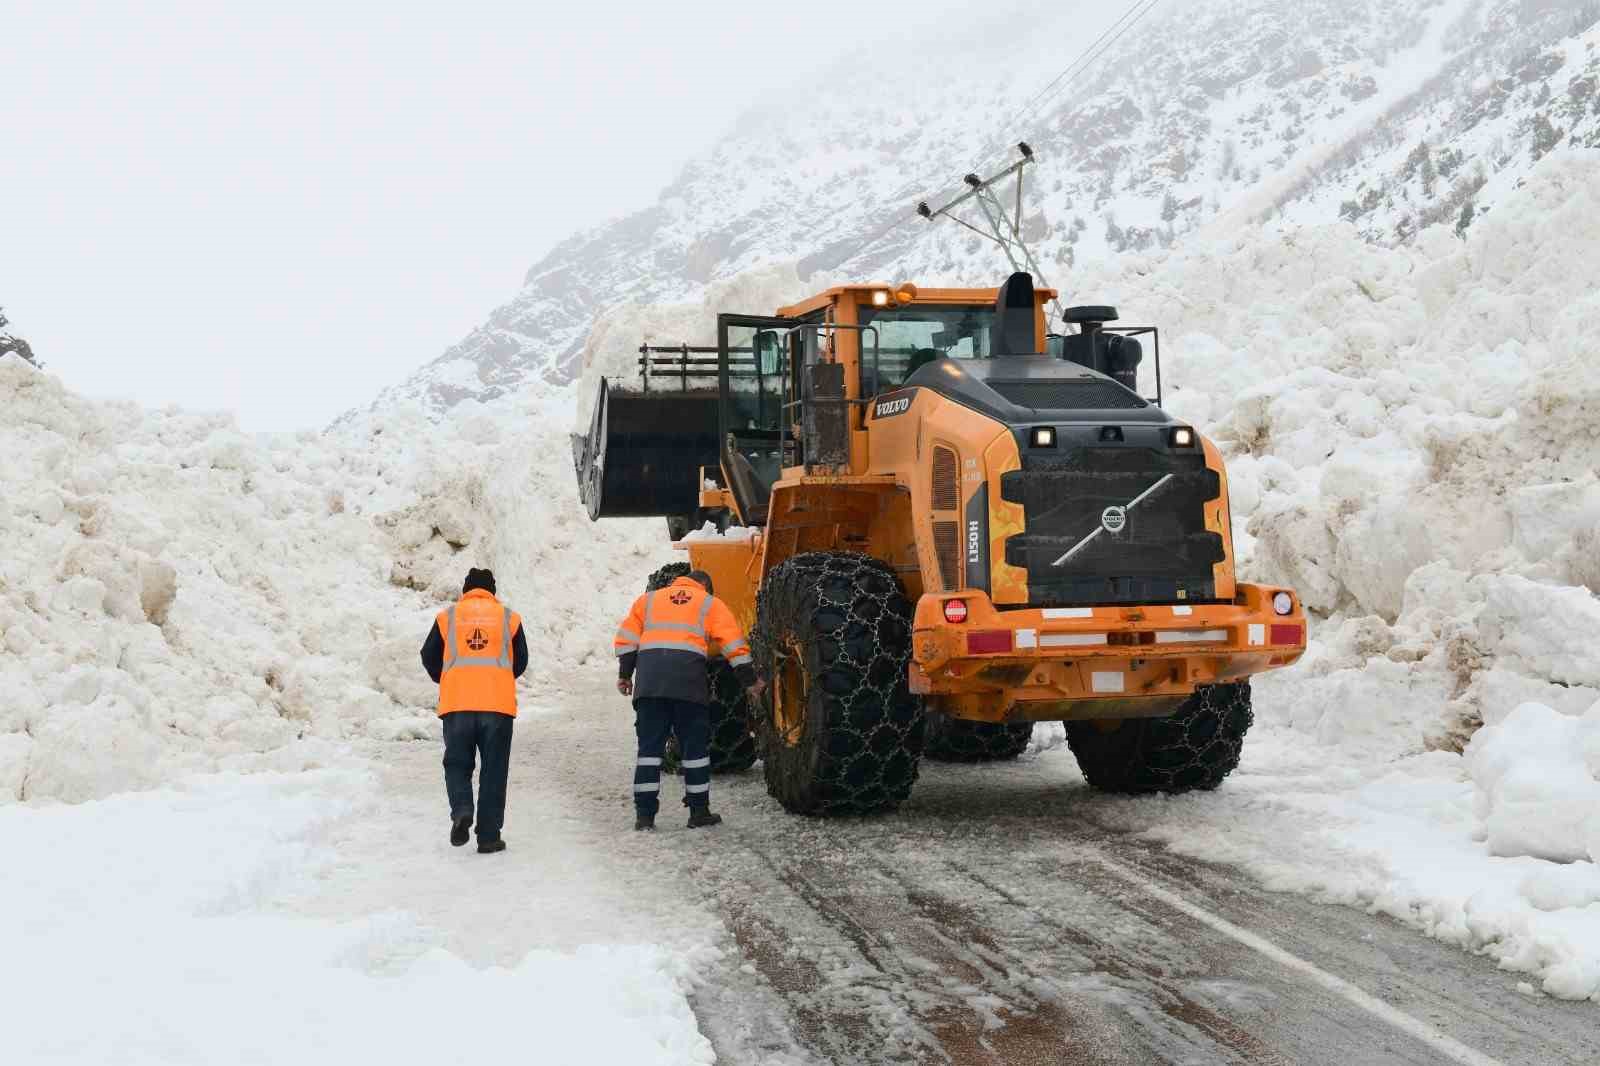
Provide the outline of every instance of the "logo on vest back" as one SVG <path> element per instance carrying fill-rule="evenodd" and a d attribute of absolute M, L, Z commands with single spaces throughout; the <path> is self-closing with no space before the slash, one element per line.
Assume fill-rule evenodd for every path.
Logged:
<path fill-rule="evenodd" d="M 679 589 L 669 593 L 669 599 L 671 603 L 678 606 L 682 606 L 690 602 L 692 595 L 690 591 L 683 589 Z"/>
<path fill-rule="evenodd" d="M 483 651 L 487 646 L 488 642 L 486 636 L 481 628 L 475 628 L 469 636 L 467 640 L 467 646 L 474 651 Z"/>

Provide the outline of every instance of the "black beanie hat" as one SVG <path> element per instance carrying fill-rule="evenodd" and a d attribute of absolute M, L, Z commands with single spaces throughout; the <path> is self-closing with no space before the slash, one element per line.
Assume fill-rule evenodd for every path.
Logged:
<path fill-rule="evenodd" d="M 462 594 L 475 590 L 483 590 L 488 592 L 493 596 L 496 592 L 496 582 L 492 571 L 488 569 L 472 568 L 468 572 L 463 584 Z"/>

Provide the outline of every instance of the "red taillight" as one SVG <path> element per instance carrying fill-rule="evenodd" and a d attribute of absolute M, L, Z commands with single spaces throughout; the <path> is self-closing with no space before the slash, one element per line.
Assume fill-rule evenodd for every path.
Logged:
<path fill-rule="evenodd" d="M 967 633 L 967 649 L 969 654 L 979 654 L 1013 651 L 1013 633 L 1009 629 L 999 631 L 975 631 Z"/>
<path fill-rule="evenodd" d="M 1270 644 L 1275 645 L 1299 645 L 1302 640 L 1302 628 L 1298 625 L 1287 625 L 1275 624 L 1270 627 Z"/>
<path fill-rule="evenodd" d="M 959 624 L 965 622 L 968 616 L 968 610 L 964 600 L 952 599 L 944 602 L 943 611 L 944 617 L 947 622 L 953 624 Z"/>

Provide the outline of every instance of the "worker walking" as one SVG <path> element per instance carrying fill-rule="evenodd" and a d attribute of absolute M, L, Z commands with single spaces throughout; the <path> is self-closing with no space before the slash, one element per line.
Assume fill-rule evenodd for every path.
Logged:
<path fill-rule="evenodd" d="M 689 828 L 719 825 L 721 816 L 710 811 L 710 721 L 707 662 L 712 642 L 716 644 L 754 701 L 759 698 L 764 683 L 757 678 L 748 645 L 730 609 L 712 594 L 712 579 L 704 571 L 696 571 L 637 599 L 616 632 L 614 645 L 619 661 L 618 692 L 634 697 L 638 748 L 633 787 L 637 830 L 653 830 L 659 803 L 662 754 L 668 736 L 675 731 L 680 745 Z"/>
<path fill-rule="evenodd" d="M 481 760 L 476 821 L 478 853 L 495 853 L 506 849 L 502 835 L 513 727 L 517 712 L 516 682 L 528 665 L 528 648 L 520 617 L 495 598 L 496 582 L 491 570 L 474 568 L 467 573 L 460 602 L 439 614 L 420 654 L 429 676 L 439 685 L 438 713 L 442 722 L 445 751 L 443 762 L 451 819 L 450 844 L 465 845 L 474 822 L 472 779 L 475 755 Z"/>

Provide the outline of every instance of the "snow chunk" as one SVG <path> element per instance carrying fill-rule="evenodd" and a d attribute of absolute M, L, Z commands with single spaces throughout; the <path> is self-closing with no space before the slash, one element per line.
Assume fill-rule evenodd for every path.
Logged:
<path fill-rule="evenodd" d="M 689 543 L 721 541 L 747 542 L 755 538 L 760 531 L 755 527 L 731 526 L 727 530 L 719 532 L 715 524 L 708 521 L 700 529 L 691 531 L 682 538 L 681 543 Z"/>
<path fill-rule="evenodd" d="M 1475 812 L 1481 821 L 1490 854 L 1498 856 L 1531 856 L 1565 863 L 1586 860 L 1600 861 L 1600 703 L 1581 718 L 1567 717 L 1540 703 L 1523 703 L 1501 722 L 1481 729 L 1466 751 L 1467 766 L 1475 787 Z"/>

